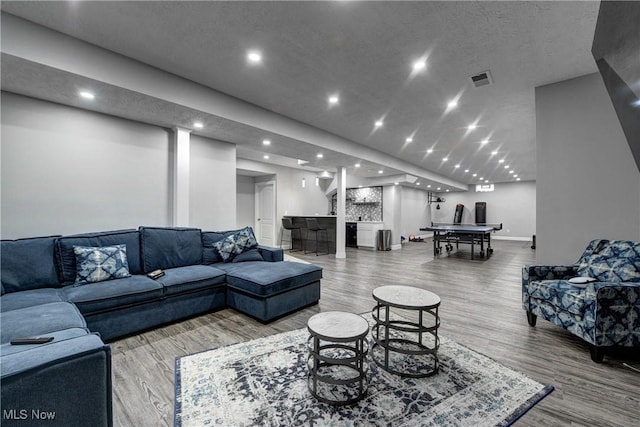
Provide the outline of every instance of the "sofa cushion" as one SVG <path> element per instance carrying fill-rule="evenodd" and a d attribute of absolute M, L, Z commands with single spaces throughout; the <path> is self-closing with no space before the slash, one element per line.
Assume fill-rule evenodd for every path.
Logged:
<path fill-rule="evenodd" d="M 56 236 L 13 240 L 3 240 L 0 244 L 0 276 L 4 294 L 25 290 L 60 286 L 55 264 L 54 253 L 54 245 Z"/>
<path fill-rule="evenodd" d="M 165 275 L 155 280 L 164 286 L 164 295 L 171 295 L 198 290 L 205 288 L 223 285 L 225 284 L 226 274 L 225 272 L 210 266 L 200 265 L 195 265 L 191 266 L 181 267 L 165 270 Z"/>
<path fill-rule="evenodd" d="M 142 274 L 142 266 L 140 258 L 140 242 L 139 235 L 137 230 L 118 230 L 105 232 L 91 233 L 61 237 L 56 240 L 56 258 L 60 275 L 60 281 L 67 285 L 76 281 L 76 257 L 74 251 L 74 246 L 97 247 L 112 246 L 122 244 L 126 245 L 127 251 L 127 260 L 130 274 Z"/>
<path fill-rule="evenodd" d="M 130 304 L 135 304 L 155 299 L 161 298 L 163 294 L 162 285 L 151 279 L 143 275 L 134 275 L 126 278 L 111 280 L 107 282 L 92 283 L 81 286 L 70 285 L 62 289 L 63 296 L 66 300 L 74 303 L 80 310 L 84 314 L 91 314 L 96 312 L 118 308 L 123 308 Z"/>
<path fill-rule="evenodd" d="M 215 267 L 227 272 L 227 283 L 231 287 L 245 291 L 255 295 L 268 296 L 299 287 L 318 280 L 322 279 L 322 268 L 315 265 L 284 261 L 280 262 L 270 262 L 252 261 L 241 263 L 216 264 Z"/>
<path fill-rule="evenodd" d="M 615 240 L 608 242 L 601 250 L 582 260 L 578 267 L 578 273 L 583 276 L 593 277 L 602 282 L 617 282 L 640 281 L 640 243 L 631 241 Z"/>
<path fill-rule="evenodd" d="M 10 293 L 2 296 L 0 304 L 0 310 L 3 312 L 55 302 L 61 302 L 65 301 L 61 294 L 61 289 L 55 288 L 44 288 L 40 289 L 36 289 L 19 292 Z"/>
<path fill-rule="evenodd" d="M 139 227 L 141 239 L 142 251 L 142 259 L 145 273 L 158 269 L 168 269 L 198 264 L 202 264 L 202 251 L 201 230 L 196 228 L 171 228 L 149 227 Z"/>
<path fill-rule="evenodd" d="M 76 267 L 77 271 L 75 284 L 80 285 L 115 279 L 128 277 L 131 275 L 129 271 L 126 250 L 126 245 L 114 245 L 116 246 L 94 247 L 75 246 L 74 251 L 76 258 Z"/>
<path fill-rule="evenodd" d="M 70 328 L 63 330 L 47 333 L 47 336 L 51 336 L 55 339 L 48 343 L 43 344 L 21 345 L 13 345 L 9 342 L 3 343 L 0 348 L 0 353 L 3 357 L 9 355 L 31 350 L 36 347 L 40 347 L 50 345 L 50 344 L 89 334 L 88 328 Z"/>
<path fill-rule="evenodd" d="M 527 288 L 530 297 L 548 302 L 558 308 L 577 315 L 582 316 L 587 305 L 594 300 L 596 295 L 595 288 L 593 283 L 578 286 L 574 286 L 566 280 L 543 280 L 541 281 L 534 281 L 529 284 Z"/>
<path fill-rule="evenodd" d="M 0 325 L 2 325 L 2 334 L 1 339 L 2 343 L 10 342 L 12 338 L 22 337 L 45 336 L 50 333 L 70 328 L 86 328 L 86 322 L 75 305 L 65 302 L 56 302 L 46 304 L 28 307 L 0 313 Z"/>

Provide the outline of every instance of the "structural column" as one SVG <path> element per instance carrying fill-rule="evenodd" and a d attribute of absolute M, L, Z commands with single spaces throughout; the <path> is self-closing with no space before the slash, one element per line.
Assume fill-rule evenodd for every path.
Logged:
<path fill-rule="evenodd" d="M 173 216 L 172 221 L 174 226 L 184 227 L 189 226 L 190 186 L 190 130 L 175 127 L 173 136 L 172 147 L 174 156 L 173 169 L 173 184 L 172 188 Z"/>
<path fill-rule="evenodd" d="M 336 240 L 336 258 L 346 258 L 346 252 L 345 248 L 346 244 L 346 167 L 338 167 L 337 172 L 337 196 Z"/>

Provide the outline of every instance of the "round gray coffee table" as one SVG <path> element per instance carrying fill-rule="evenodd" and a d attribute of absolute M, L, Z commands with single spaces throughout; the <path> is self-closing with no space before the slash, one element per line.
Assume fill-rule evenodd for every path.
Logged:
<path fill-rule="evenodd" d="M 371 349 L 371 355 L 376 364 L 387 371 L 405 377 L 412 377 L 416 378 L 430 376 L 438 373 L 439 363 L 437 353 L 440 343 L 438 336 L 438 329 L 440 322 L 438 311 L 440 303 L 440 297 L 434 293 L 423 289 L 407 286 L 392 285 L 379 287 L 373 290 L 373 297 L 378 304 L 372 309 L 372 315 L 376 323 L 372 330 L 374 343 Z M 416 312 L 415 319 L 391 320 L 392 308 Z"/>
<path fill-rule="evenodd" d="M 310 336 L 308 341 L 309 353 L 307 362 L 308 368 L 308 387 L 313 396 L 322 402 L 333 405 L 344 405 L 353 403 L 363 398 L 368 385 L 367 372 L 365 361 L 369 349 L 365 339 L 369 331 L 369 324 L 363 317 L 350 313 L 333 311 L 316 314 L 309 319 L 307 325 Z"/>

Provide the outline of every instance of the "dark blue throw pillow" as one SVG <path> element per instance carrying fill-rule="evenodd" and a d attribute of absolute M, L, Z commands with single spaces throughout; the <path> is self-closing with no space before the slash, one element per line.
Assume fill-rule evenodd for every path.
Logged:
<path fill-rule="evenodd" d="M 253 261 L 264 261 L 264 260 L 258 249 L 251 249 L 249 250 L 244 252 L 238 255 L 233 258 L 232 263 L 244 262 Z"/>

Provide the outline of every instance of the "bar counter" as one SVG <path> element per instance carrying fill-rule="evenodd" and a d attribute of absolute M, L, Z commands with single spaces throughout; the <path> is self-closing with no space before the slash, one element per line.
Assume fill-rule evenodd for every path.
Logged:
<path fill-rule="evenodd" d="M 285 218 L 291 218 L 293 227 L 300 226 L 302 239 L 308 238 L 304 243 L 307 250 L 315 252 L 315 232 L 308 232 L 306 221 L 307 218 L 316 218 L 320 227 L 327 229 L 326 234 L 323 230 L 318 233 L 318 252 L 323 254 L 326 250 L 324 239 L 326 235 L 328 242 L 329 253 L 336 253 L 336 216 L 332 215 L 312 215 L 294 216 L 286 215 Z M 301 249 L 301 244 L 300 239 L 297 232 L 292 233 L 292 246 L 296 249 Z"/>

